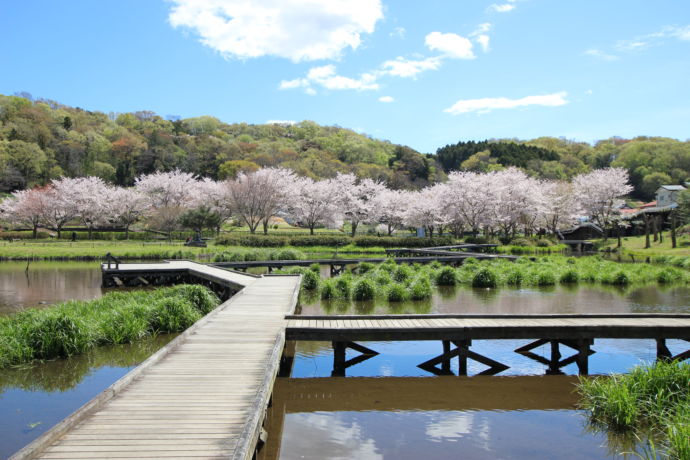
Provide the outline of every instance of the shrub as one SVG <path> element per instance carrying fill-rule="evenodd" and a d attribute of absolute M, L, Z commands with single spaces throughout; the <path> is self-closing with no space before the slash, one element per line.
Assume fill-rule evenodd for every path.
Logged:
<path fill-rule="evenodd" d="M 517 246 L 527 247 L 530 246 L 534 246 L 534 241 L 528 238 L 520 237 L 519 238 L 515 238 L 509 241 L 510 245 Z"/>
<path fill-rule="evenodd" d="M 393 283 L 388 287 L 387 292 L 387 299 L 394 302 L 407 300 L 409 297 L 409 293 L 407 289 L 402 285 L 397 283 Z"/>
<path fill-rule="evenodd" d="M 216 308 L 220 303 L 220 301 L 216 295 L 206 287 L 200 285 L 186 284 L 171 287 L 165 294 L 169 296 L 179 296 L 190 302 L 193 308 L 203 315 L 207 314 Z"/>
<path fill-rule="evenodd" d="M 382 271 L 377 271 L 374 277 L 375 282 L 379 285 L 388 285 L 393 282 L 393 281 L 389 273 L 386 271 L 380 270 Z"/>
<path fill-rule="evenodd" d="M 288 243 L 288 239 L 284 237 L 268 235 L 251 235 L 230 234 L 226 235 L 222 235 L 216 238 L 214 242 L 218 245 L 235 246 L 260 247 L 277 247 L 286 246 Z"/>
<path fill-rule="evenodd" d="M 321 271 L 321 267 L 319 263 L 311 263 L 313 264 L 309 265 L 309 270 L 314 272 L 320 276 Z"/>
<path fill-rule="evenodd" d="M 372 300 L 375 295 L 375 284 L 370 280 L 365 278 L 357 281 L 354 285 L 352 295 L 354 300 L 362 301 L 367 300 Z"/>
<path fill-rule="evenodd" d="M 301 260 L 305 258 L 304 253 L 298 250 L 289 248 L 285 248 L 271 252 L 270 257 L 271 260 Z"/>
<path fill-rule="evenodd" d="M 562 273 L 559 280 L 561 284 L 575 284 L 579 282 L 579 275 L 578 271 L 573 269 L 569 269 Z"/>
<path fill-rule="evenodd" d="M 393 237 L 359 236 L 351 240 L 356 246 L 363 247 L 406 247 L 410 248 L 419 247 L 445 246 L 454 244 L 455 240 L 451 237 L 438 237 L 430 238 L 408 237 Z"/>
<path fill-rule="evenodd" d="M 554 245 L 552 241 L 548 239 L 544 238 L 541 238 L 536 241 L 536 246 L 539 247 L 550 247 Z"/>
<path fill-rule="evenodd" d="M 436 284 L 443 286 L 453 286 L 457 284 L 458 279 L 456 271 L 453 267 L 446 266 L 439 271 L 436 277 Z"/>
<path fill-rule="evenodd" d="M 300 273 L 302 273 L 302 287 L 306 290 L 310 290 L 310 291 L 318 289 L 320 282 L 320 274 L 315 272 L 311 270 L 304 270 Z"/>
<path fill-rule="evenodd" d="M 497 276 L 493 271 L 488 268 L 483 268 L 477 272 L 474 276 L 472 280 L 472 287 L 479 288 L 493 288 L 497 286 Z"/>

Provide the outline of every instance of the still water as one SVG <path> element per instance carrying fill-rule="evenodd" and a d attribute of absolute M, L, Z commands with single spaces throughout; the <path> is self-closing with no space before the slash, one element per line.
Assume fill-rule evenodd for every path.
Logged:
<path fill-rule="evenodd" d="M 266 459 L 549 459 L 553 458 L 594 459 L 633 457 L 619 454 L 635 449 L 634 441 L 590 430 L 577 406 L 575 364 L 563 368 L 564 375 L 545 375 L 545 366 L 512 351 L 527 341 L 473 341 L 472 350 L 511 366 L 498 377 L 477 376 L 485 367 L 470 360 L 468 377 L 434 376 L 416 366 L 442 352 L 440 342 L 364 342 L 380 354 L 347 369 L 347 377 L 331 377 L 333 358 L 331 343 L 305 342 L 295 343 L 295 361 L 291 377 L 278 379 L 269 416 L 269 442 L 260 455 Z M 138 345 L 103 348 L 80 357 L 2 371 L 0 375 L 0 458 L 6 458 L 103 390 L 172 338 L 161 337 Z M 583 286 L 575 288 L 477 290 L 465 288 L 440 288 L 430 301 L 393 304 L 386 302 L 337 303 L 304 297 L 301 314 L 446 313 L 572 313 L 681 312 L 690 313 L 690 291 L 687 287 L 659 288 L 655 286 L 622 290 Z M 0 267 L 0 316 L 34 306 L 48 308 L 52 303 L 72 299 L 89 299 L 101 296 L 99 263 L 32 263 L 26 273 L 26 263 L 1 262 Z M 591 373 L 627 372 L 634 365 L 655 360 L 655 343 L 642 340 L 596 340 L 589 366 Z M 688 346 L 673 340 L 668 345 L 674 353 Z M 548 357 L 547 345 L 532 351 Z M 451 370 L 457 374 L 457 360 L 452 361 Z M 562 346 L 564 358 L 570 353 Z M 358 354 L 348 352 L 348 360 Z"/>

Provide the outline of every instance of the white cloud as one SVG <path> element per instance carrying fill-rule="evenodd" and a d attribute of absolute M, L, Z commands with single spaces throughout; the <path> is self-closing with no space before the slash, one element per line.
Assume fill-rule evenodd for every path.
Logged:
<path fill-rule="evenodd" d="M 620 59 L 618 56 L 611 54 L 605 52 L 598 49 L 593 48 L 585 51 L 584 54 L 598 59 L 608 61 L 612 61 Z"/>
<path fill-rule="evenodd" d="M 399 57 L 394 60 L 385 61 L 381 66 L 383 74 L 405 78 L 416 77 L 417 74 L 429 70 L 437 70 L 441 64 L 441 59 L 434 57 L 418 60 L 413 60 Z"/>
<path fill-rule="evenodd" d="M 295 125 L 297 122 L 293 120 L 268 120 L 267 119 L 266 124 L 287 125 L 288 126 L 292 125 Z"/>
<path fill-rule="evenodd" d="M 279 86 L 280 89 L 286 89 L 305 88 L 306 93 L 312 95 L 316 93 L 314 86 L 319 86 L 326 89 L 333 90 L 375 90 L 380 88 L 376 82 L 377 76 L 370 73 L 363 74 L 357 79 L 341 76 L 336 73 L 336 67 L 333 65 L 324 65 L 326 66 L 314 67 L 309 70 L 305 78 L 300 78 L 292 80 L 282 80 Z"/>
<path fill-rule="evenodd" d="M 453 106 L 443 111 L 454 115 L 473 112 L 485 113 L 495 109 L 511 109 L 535 105 L 552 107 L 565 105 L 569 102 L 566 100 L 567 92 L 560 92 L 546 95 L 529 96 L 517 99 L 501 98 L 487 98 L 463 100 L 458 101 Z"/>
<path fill-rule="evenodd" d="M 255 58 L 263 56 L 275 56 L 289 59 L 295 62 L 338 58 L 343 50 L 348 48 L 357 49 L 361 43 L 361 35 L 373 33 L 377 21 L 384 17 L 381 0 L 169 0 L 173 3 L 168 20 L 173 27 L 185 27 L 194 31 L 203 44 L 219 52 L 226 58 Z"/>
<path fill-rule="evenodd" d="M 404 39 L 406 34 L 406 29 L 403 27 L 395 27 L 393 31 L 389 34 L 389 36 L 394 37 L 401 38 L 399 39 Z"/>
<path fill-rule="evenodd" d="M 378 98 L 378 101 L 384 103 L 390 103 L 394 102 L 395 99 L 393 97 L 389 96 L 383 96 Z"/>
<path fill-rule="evenodd" d="M 425 43 L 428 48 L 433 51 L 440 51 L 445 57 L 463 59 L 473 59 L 475 56 L 472 50 L 473 45 L 469 39 L 453 33 L 432 32 L 425 37 Z"/>
<path fill-rule="evenodd" d="M 476 36 L 476 38 L 475 39 L 482 49 L 483 52 L 487 52 L 489 50 L 489 46 L 490 38 L 487 34 L 483 34 Z"/>
<path fill-rule="evenodd" d="M 515 9 L 515 5 L 508 3 L 506 4 L 493 4 L 488 8 L 492 11 L 501 13 L 508 12 L 514 9 Z"/>
<path fill-rule="evenodd" d="M 640 36 L 630 40 L 620 40 L 613 46 L 617 51 L 626 52 L 633 52 L 643 50 L 655 46 L 662 45 L 670 39 L 674 39 L 682 41 L 690 41 L 690 25 L 684 26 L 665 26 L 656 32 Z"/>

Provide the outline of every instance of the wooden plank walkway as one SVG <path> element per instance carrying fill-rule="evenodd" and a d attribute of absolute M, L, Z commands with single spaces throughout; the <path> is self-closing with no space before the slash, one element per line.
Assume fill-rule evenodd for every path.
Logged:
<path fill-rule="evenodd" d="M 179 268 L 197 271 L 200 275 L 224 279 L 228 282 L 242 284 L 246 287 L 78 411 L 11 458 L 69 459 L 88 458 L 208 458 L 252 459 L 284 347 L 285 315 L 293 312 L 297 302 L 300 276 L 272 276 L 254 277 L 190 263 L 172 262 L 168 264 L 137 264 L 136 270 L 170 269 L 171 265 Z M 131 264 L 122 264 L 119 269 L 127 270 Z"/>
<path fill-rule="evenodd" d="M 287 340 L 377 341 L 382 340 L 456 340 L 479 339 L 576 339 L 615 338 L 690 339 L 690 314 L 639 314 L 605 315 L 400 315 L 362 316 L 288 316 Z"/>

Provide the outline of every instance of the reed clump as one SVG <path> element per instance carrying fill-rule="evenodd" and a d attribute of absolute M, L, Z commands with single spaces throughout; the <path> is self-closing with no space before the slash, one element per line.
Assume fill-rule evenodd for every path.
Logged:
<path fill-rule="evenodd" d="M 582 378 L 577 388 L 582 396 L 581 407 L 587 411 L 591 423 L 595 426 L 614 431 L 651 431 L 659 434 L 663 439 L 664 444 L 662 448 L 670 459 L 690 459 L 690 363 L 660 362 L 651 365 L 635 367 L 628 375 L 613 375 L 608 378 Z"/>
<path fill-rule="evenodd" d="M 150 291 L 108 293 L 100 299 L 89 301 L 74 301 L 56 305 L 47 309 L 30 309 L 20 313 L 0 318 L 0 368 L 40 360 L 60 358 L 76 355 L 101 345 L 131 343 L 151 335 L 182 331 L 219 305 L 219 299 L 206 287 L 195 285 L 182 285 Z"/>

